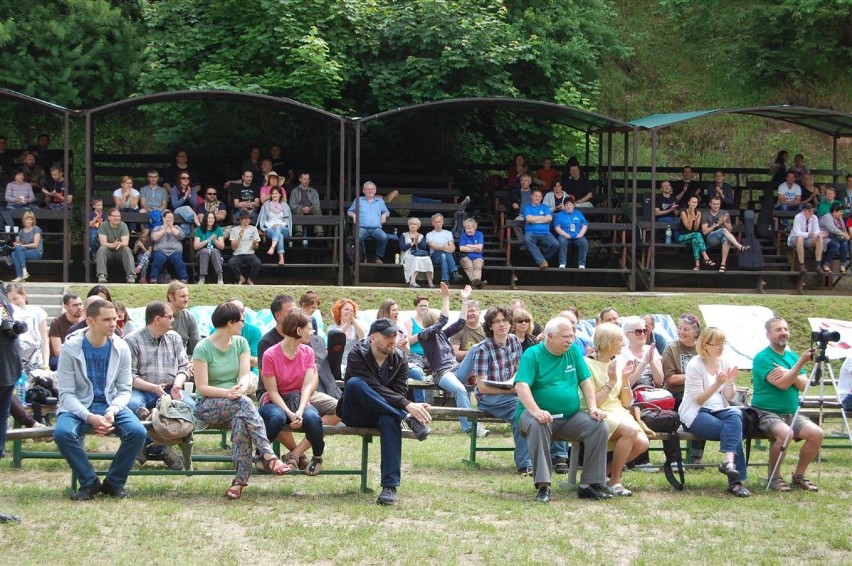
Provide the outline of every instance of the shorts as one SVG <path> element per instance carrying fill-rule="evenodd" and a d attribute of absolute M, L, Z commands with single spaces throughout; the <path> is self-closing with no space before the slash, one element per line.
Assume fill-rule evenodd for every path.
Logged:
<path fill-rule="evenodd" d="M 713 248 L 721 246 L 725 238 L 724 234 L 723 229 L 720 228 L 712 232 L 705 237 L 706 247 Z"/>
<path fill-rule="evenodd" d="M 311 397 L 310 402 L 317 410 L 321 416 L 334 415 L 336 414 L 337 399 L 334 398 L 327 394 L 315 390 Z"/>
<path fill-rule="evenodd" d="M 786 424 L 791 420 L 793 414 L 779 414 L 754 408 L 759 417 L 758 426 L 759 430 L 771 439 L 775 440 L 771 429 L 779 422 Z M 801 440 L 800 433 L 803 428 L 813 421 L 798 413 L 792 425 L 794 440 Z"/>

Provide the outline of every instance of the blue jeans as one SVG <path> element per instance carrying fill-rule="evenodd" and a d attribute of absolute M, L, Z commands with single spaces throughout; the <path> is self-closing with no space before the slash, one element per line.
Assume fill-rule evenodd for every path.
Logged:
<path fill-rule="evenodd" d="M 467 383 L 473 374 L 474 366 L 474 358 L 476 351 L 480 348 L 480 344 L 474 344 L 468 351 L 456 370 L 454 375 L 463 383 Z"/>
<path fill-rule="evenodd" d="M 449 282 L 450 274 L 457 272 L 457 267 L 452 253 L 445 252 L 445 251 L 436 250 L 431 252 L 430 256 L 433 264 L 441 267 L 441 280 L 444 282 Z"/>
<path fill-rule="evenodd" d="M 98 229 L 93 228 L 89 228 L 89 244 L 90 250 L 92 254 L 96 253 L 96 252 L 99 247 Z"/>
<path fill-rule="evenodd" d="M 526 230 L 524 234 L 524 242 L 536 265 L 541 265 L 546 259 L 550 261 L 559 250 L 559 244 L 550 232 L 544 233 L 537 233 Z M 543 250 L 539 250 L 539 245 L 543 246 Z"/>
<path fill-rule="evenodd" d="M 276 243 L 276 252 L 284 254 L 285 250 L 285 238 L 290 237 L 289 229 L 285 226 L 276 226 L 266 230 L 266 235 L 270 242 L 275 241 Z"/>
<path fill-rule="evenodd" d="M 386 249 L 388 237 L 387 233 L 380 227 L 365 227 L 361 226 L 359 229 L 359 236 L 362 256 L 366 256 L 366 240 L 369 238 L 376 240 L 376 258 L 383 258 L 386 252 Z"/>
<path fill-rule="evenodd" d="M 742 414 L 739 408 L 732 407 L 712 412 L 705 408 L 701 408 L 693 423 L 686 430 L 708 440 L 720 440 L 720 452 L 733 452 L 735 466 L 744 482 L 747 478 L 747 467 L 743 448 L 742 435 Z"/>
<path fill-rule="evenodd" d="M 567 265 L 568 251 L 569 247 L 577 247 L 578 251 L 578 266 L 585 266 L 588 248 L 588 240 L 584 237 L 568 239 L 561 235 L 558 237 L 559 249 L 559 265 Z"/>
<path fill-rule="evenodd" d="M 24 248 L 20 245 L 13 247 L 11 255 L 17 277 L 23 277 L 23 270 L 26 269 L 26 264 L 27 260 L 39 260 L 42 256 L 42 250 Z"/>
<path fill-rule="evenodd" d="M 834 259 L 835 259 L 839 256 L 840 265 L 845 265 L 848 259 L 848 243 L 845 241 L 842 242 L 829 237 L 827 240 L 827 245 L 826 252 L 823 256 L 823 263 L 830 266 Z"/>
<path fill-rule="evenodd" d="M 54 433 L 54 439 L 59 450 L 79 479 L 80 487 L 90 487 L 96 482 L 97 476 L 85 452 L 83 444 L 86 432 L 90 429 L 90 425 L 69 412 L 62 412 L 57 418 Z M 104 480 L 116 489 L 123 488 L 136 457 L 142 449 L 145 441 L 146 431 L 138 419 L 132 412 L 125 408 L 119 411 L 115 416 L 115 432 L 122 441 Z M 94 414 L 103 415 L 109 407 L 105 404 L 93 404 L 88 409 Z"/>
<path fill-rule="evenodd" d="M 3 458 L 6 442 L 6 436 L 11 403 L 13 394 L 14 394 L 15 384 L 4 387 L 0 387 L 0 458 Z"/>
<path fill-rule="evenodd" d="M 308 441 L 311 445 L 314 456 L 322 456 L 324 452 L 324 443 L 322 418 L 315 407 L 307 405 L 303 413 L 303 421 L 302 428 Z M 260 407 L 259 413 L 265 424 L 267 438 L 271 443 L 276 439 L 283 428 L 290 422 L 283 409 L 273 403 L 268 403 Z"/>
<path fill-rule="evenodd" d="M 141 407 L 151 409 L 155 408 L 159 398 L 155 393 L 134 389 L 131 391 L 131 397 L 127 407 L 130 411 L 136 414 Z M 195 400 L 186 391 L 181 390 L 181 401 L 188 405 L 194 414 L 195 408 Z M 168 390 L 166 393 L 171 394 Z"/>
<path fill-rule="evenodd" d="M 408 378 L 423 382 L 427 380 L 423 371 L 419 366 L 412 364 L 409 367 Z M 412 396 L 415 402 L 420 403 L 424 403 L 426 399 L 425 390 L 417 388 L 412 390 Z"/>
<path fill-rule="evenodd" d="M 468 390 L 465 387 L 459 380 L 453 372 L 445 372 L 437 382 L 437 385 L 454 396 L 456 402 L 456 406 L 460 408 L 470 409 L 472 407 Z M 471 426 L 469 420 L 465 417 L 459 418 L 462 432 L 466 433 L 470 431 Z"/>
<path fill-rule="evenodd" d="M 517 469 L 522 469 L 532 466 L 529 450 L 526 438 L 521 436 L 518 421 L 514 418 L 518 403 L 518 399 L 516 395 L 503 394 L 488 394 L 478 396 L 478 409 L 486 412 L 497 418 L 499 418 L 510 423 L 515 444 L 514 455 L 515 464 Z"/>
<path fill-rule="evenodd" d="M 165 265 L 170 265 L 180 280 L 188 281 L 188 273 L 181 252 L 175 252 L 169 255 L 155 249 L 152 255 L 150 274 L 150 281 L 157 282 L 161 271 Z"/>
<path fill-rule="evenodd" d="M 852 411 L 852 393 L 848 393 L 842 400 L 841 403 L 844 410 L 848 411 Z M 0 406 L 2 406 L 2 401 L 0 401 Z M 0 439 L 2 439 L 2 436 L 0 436 Z"/>
<path fill-rule="evenodd" d="M 380 432 L 381 446 L 381 487 L 399 487 L 401 475 L 401 459 L 402 433 L 400 423 L 408 415 L 405 411 L 393 407 L 361 378 L 353 377 L 347 380 L 340 402 L 341 418 L 346 425 L 356 427 L 378 428 Z"/>

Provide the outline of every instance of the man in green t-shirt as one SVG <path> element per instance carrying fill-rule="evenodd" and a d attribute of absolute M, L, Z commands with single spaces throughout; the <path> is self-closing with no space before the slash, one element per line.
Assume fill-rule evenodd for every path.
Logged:
<path fill-rule="evenodd" d="M 605 482 L 606 451 L 609 428 L 602 422 L 607 416 L 597 408 L 594 387 L 589 379 L 591 373 L 582 356 L 576 348 L 571 348 L 575 336 L 573 324 L 567 318 L 557 317 L 550 320 L 545 327 L 545 341 L 529 348 L 522 356 L 515 380 L 515 390 L 520 401 L 516 415 L 521 432 L 527 439 L 532 462 L 535 486 L 538 491 L 536 501 L 549 503 L 552 468 L 550 450 L 551 440 L 578 440 L 584 442 L 584 466 L 577 496 L 582 499 L 609 499 L 613 497 Z M 582 390 L 589 413 L 580 411 L 578 388 Z"/>
<path fill-rule="evenodd" d="M 804 390 L 808 378 L 803 369 L 805 363 L 813 360 L 814 350 L 809 349 L 799 356 L 787 349 L 789 338 L 789 326 L 783 318 L 775 317 L 768 320 L 765 324 L 769 346 L 756 355 L 753 362 L 753 391 L 752 406 L 757 410 L 759 417 L 759 429 L 771 439 L 769 463 L 769 475 L 775 470 L 776 463 L 782 452 L 782 447 L 790 435 L 796 440 L 805 440 L 800 450 L 798 464 L 792 476 L 792 484 L 806 491 L 818 492 L 818 487 L 807 479 L 804 474 L 808 466 L 819 451 L 824 435 L 822 429 L 801 414 L 796 414 L 799 398 L 798 390 Z M 791 488 L 783 481 L 780 467 L 770 481 L 770 487 L 776 491 L 789 492 Z"/>

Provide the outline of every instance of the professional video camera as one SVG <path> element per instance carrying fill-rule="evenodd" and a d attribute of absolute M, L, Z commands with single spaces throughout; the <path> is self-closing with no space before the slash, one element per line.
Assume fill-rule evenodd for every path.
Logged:
<path fill-rule="evenodd" d="M 819 343 L 821 347 L 825 347 L 828 342 L 836 342 L 840 341 L 841 337 L 840 333 L 836 331 L 829 331 L 824 329 L 822 330 L 812 332 L 811 341 Z"/>

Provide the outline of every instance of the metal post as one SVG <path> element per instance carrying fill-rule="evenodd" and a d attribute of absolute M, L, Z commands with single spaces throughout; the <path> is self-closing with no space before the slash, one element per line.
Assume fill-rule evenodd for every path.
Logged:
<path fill-rule="evenodd" d="M 346 131 L 346 124 L 345 120 L 340 120 L 339 145 L 339 171 L 338 194 L 338 238 L 339 242 L 338 259 L 339 264 L 338 273 L 338 286 L 343 286 L 343 280 L 345 261 L 345 230 L 343 210 L 344 202 L 345 178 L 345 151 L 346 145 L 345 141 Z"/>
<path fill-rule="evenodd" d="M 355 214 L 355 218 L 353 222 L 353 234 L 355 250 L 354 259 L 355 259 L 354 272 L 354 283 L 357 287 L 360 283 L 360 270 L 361 256 L 358 220 L 359 215 L 357 193 L 357 186 L 360 181 L 361 174 L 360 171 L 361 165 L 360 161 L 361 157 L 361 137 L 360 120 L 355 123 L 355 174 L 353 184 L 354 189 L 354 194 L 353 198 L 356 203 Z"/>
<path fill-rule="evenodd" d="M 69 210 L 68 198 L 70 193 L 70 185 L 71 181 L 69 172 L 70 118 L 70 113 L 65 112 L 64 118 L 63 159 L 63 171 L 65 186 L 63 207 L 62 210 L 62 231 L 65 236 L 62 247 L 63 263 L 62 277 L 63 282 L 69 282 L 69 266 L 71 259 L 71 238 L 68 214 Z M 87 241 L 87 230 L 83 230 L 85 234 L 84 241 Z"/>
<path fill-rule="evenodd" d="M 635 292 L 636 288 L 635 282 L 637 265 L 636 262 L 637 234 L 641 234 L 641 230 L 636 230 L 639 225 L 639 221 L 637 213 L 637 197 L 638 193 L 637 189 L 638 159 L 638 137 L 639 133 L 638 128 L 634 127 L 633 134 L 632 176 L 633 196 L 633 220 L 631 253 L 632 255 L 631 263 L 630 290 Z M 627 135 L 625 132 L 625 140 Z"/>
<path fill-rule="evenodd" d="M 840 176 L 836 175 L 838 164 L 837 166 L 838 156 L 838 136 L 835 134 L 832 139 L 833 143 L 832 156 L 833 182 L 835 183 L 839 182 L 839 177 Z"/>
<path fill-rule="evenodd" d="M 84 250 L 84 281 L 88 283 L 90 280 L 90 267 L 91 255 L 89 245 L 88 211 L 91 210 L 92 190 L 92 180 L 93 168 L 92 164 L 93 148 L 92 138 L 93 134 L 93 129 L 91 115 L 87 110 L 85 116 L 85 176 L 84 180 L 85 190 L 85 205 L 82 211 L 83 226 L 85 227 Z"/>
<path fill-rule="evenodd" d="M 656 195 L 655 189 L 656 185 L 656 161 L 657 139 L 657 128 L 651 129 L 652 139 L 651 170 L 651 200 L 650 202 L 651 216 L 649 249 L 650 257 L 650 292 L 655 290 L 655 239 L 656 217 L 655 213 Z"/>

